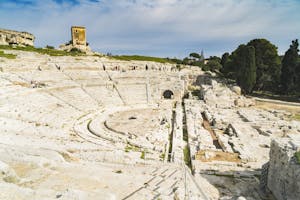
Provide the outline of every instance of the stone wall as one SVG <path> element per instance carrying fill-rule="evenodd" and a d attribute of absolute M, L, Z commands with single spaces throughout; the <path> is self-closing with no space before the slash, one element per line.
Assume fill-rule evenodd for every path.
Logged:
<path fill-rule="evenodd" d="M 0 45 L 9 45 L 13 44 L 18 45 L 26 45 L 33 46 L 34 44 L 34 39 L 35 39 L 34 35 L 26 32 L 20 32 L 11 30 L 1 29 L 0 30 Z"/>
<path fill-rule="evenodd" d="M 75 45 L 86 45 L 86 40 L 85 27 L 72 26 L 71 29 L 72 44 Z"/>
<path fill-rule="evenodd" d="M 296 200 L 300 199 L 300 164 L 296 160 L 295 156 L 295 152 L 300 150 L 300 136 L 297 140 L 293 140 L 286 138 L 275 140 L 272 141 L 271 145 L 270 156 L 270 160 L 269 164 L 267 186 L 268 188 L 277 200 Z"/>

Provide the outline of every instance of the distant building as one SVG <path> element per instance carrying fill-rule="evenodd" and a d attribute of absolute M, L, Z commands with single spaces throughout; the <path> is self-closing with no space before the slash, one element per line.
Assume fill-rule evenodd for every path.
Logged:
<path fill-rule="evenodd" d="M 72 26 L 71 29 L 71 40 L 70 42 L 66 44 L 60 45 L 59 49 L 67 51 L 70 51 L 76 49 L 86 53 L 91 53 L 91 50 L 87 42 L 86 37 L 86 31 L 85 27 L 79 26 Z"/>
<path fill-rule="evenodd" d="M 86 32 L 85 27 L 76 26 L 72 26 L 71 29 L 71 33 L 72 43 L 74 46 L 77 45 L 84 45 L 88 44 L 86 42 Z"/>

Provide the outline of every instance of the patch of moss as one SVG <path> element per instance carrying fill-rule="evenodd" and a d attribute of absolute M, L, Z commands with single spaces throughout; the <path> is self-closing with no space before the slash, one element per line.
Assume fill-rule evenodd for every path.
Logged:
<path fill-rule="evenodd" d="M 7 54 L 2 51 L 0 51 L 0 57 L 3 57 L 9 59 L 15 59 L 16 57 L 16 55 L 12 54 Z"/>
<path fill-rule="evenodd" d="M 141 154 L 140 158 L 143 159 L 145 159 L 145 151 L 142 151 Z"/>

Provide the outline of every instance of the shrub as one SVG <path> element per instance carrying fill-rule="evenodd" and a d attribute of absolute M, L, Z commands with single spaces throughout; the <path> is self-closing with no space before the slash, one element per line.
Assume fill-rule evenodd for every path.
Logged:
<path fill-rule="evenodd" d="M 52 46 L 48 45 L 47 44 L 45 48 L 48 49 L 56 49 Z"/>
<path fill-rule="evenodd" d="M 31 46 L 20 47 L 20 46 L 1 45 L 0 45 L 0 49 L 15 50 L 26 51 L 31 52 L 35 52 L 40 54 L 44 54 L 52 56 L 80 56 L 85 55 L 87 54 L 80 52 L 82 51 L 74 50 L 72 52 L 68 52 L 54 49 L 42 48 L 38 48 Z M 15 58 L 15 55 L 12 54 L 11 53 L 9 57 L 12 59 Z"/>
<path fill-rule="evenodd" d="M 111 54 L 107 54 L 107 56 L 111 56 L 116 59 L 120 60 L 124 60 L 128 61 L 132 60 L 145 61 L 150 61 L 162 63 L 174 63 L 174 62 L 165 58 L 153 57 L 147 56 L 131 55 L 133 56 L 129 55 L 113 56 Z"/>
<path fill-rule="evenodd" d="M 300 163 L 300 151 L 299 151 L 295 153 L 296 160 L 298 163 L 299 165 Z"/>
<path fill-rule="evenodd" d="M 81 53 L 83 52 L 79 49 L 74 47 L 74 49 L 73 47 L 70 51 L 70 53 Z"/>

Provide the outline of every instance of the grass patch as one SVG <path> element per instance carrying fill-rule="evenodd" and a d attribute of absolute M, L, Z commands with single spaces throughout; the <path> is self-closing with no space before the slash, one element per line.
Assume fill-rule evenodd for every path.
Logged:
<path fill-rule="evenodd" d="M 276 94 L 271 92 L 265 91 L 255 91 L 250 95 L 252 96 L 262 98 L 277 100 L 283 101 L 294 102 L 299 102 L 299 96 L 300 94 L 288 95 L 284 95 Z"/>
<path fill-rule="evenodd" d="M 3 57 L 9 59 L 15 59 L 16 57 L 16 55 L 12 54 L 7 54 L 2 51 L 0 51 L 0 57 Z"/>
<path fill-rule="evenodd" d="M 199 100 L 200 98 L 200 90 L 201 92 L 200 88 L 195 86 L 189 85 L 188 88 L 189 91 L 191 92 L 192 96 L 197 97 Z"/>
<path fill-rule="evenodd" d="M 19 46 L 1 45 L 0 44 L 0 49 L 11 50 L 17 50 L 31 52 L 35 52 L 37 53 L 44 54 L 52 56 L 81 56 L 86 55 L 85 53 L 78 51 L 80 50 L 75 50 L 68 52 L 65 51 L 48 48 L 38 48 L 31 46 L 19 47 Z"/>
<path fill-rule="evenodd" d="M 136 151 L 134 152 L 139 152 L 142 150 L 138 147 L 134 146 L 128 144 L 125 148 L 125 152 Z"/>
<path fill-rule="evenodd" d="M 293 114 L 293 119 L 300 121 L 300 114 L 295 114 L 294 116 Z"/>
<path fill-rule="evenodd" d="M 299 165 L 300 163 L 300 151 L 299 151 L 295 153 L 296 160 L 298 163 Z"/>
<path fill-rule="evenodd" d="M 122 55 L 118 56 L 113 56 L 111 57 L 119 60 L 132 61 L 132 60 L 145 61 L 150 61 L 162 63 L 170 63 L 174 64 L 175 63 L 165 58 L 153 57 L 147 56 L 131 55 Z"/>
<path fill-rule="evenodd" d="M 185 163 L 191 170 L 192 168 L 191 159 L 190 154 L 190 150 L 187 145 L 186 145 L 184 149 L 183 148 L 184 158 Z"/>
<path fill-rule="evenodd" d="M 183 140 L 187 142 L 188 142 L 188 135 L 187 128 L 185 127 L 183 127 Z"/>
<path fill-rule="evenodd" d="M 163 153 L 158 157 L 163 160 L 165 159 L 165 153 Z"/>

